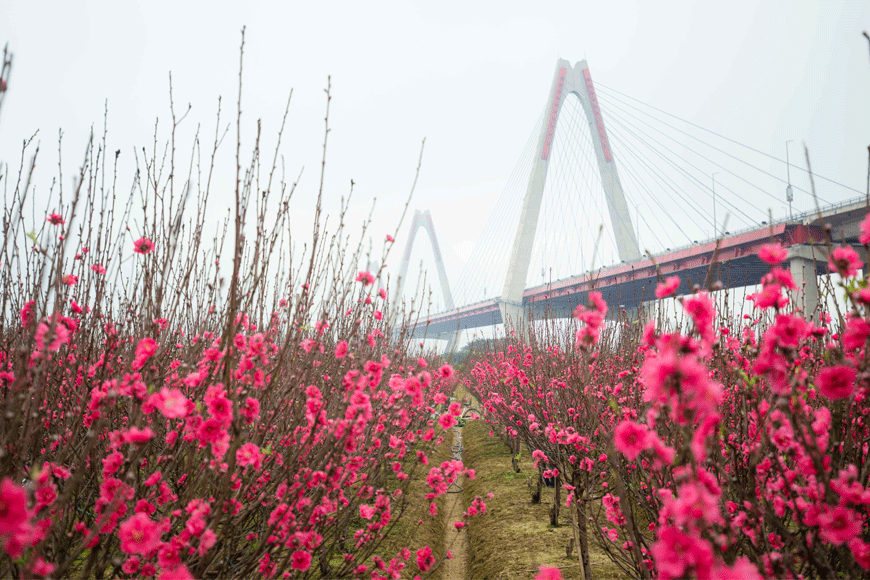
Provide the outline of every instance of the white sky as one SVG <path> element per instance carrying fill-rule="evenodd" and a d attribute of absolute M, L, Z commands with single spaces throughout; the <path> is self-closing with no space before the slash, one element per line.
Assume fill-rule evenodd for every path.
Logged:
<path fill-rule="evenodd" d="M 214 134 L 216 100 L 222 94 L 224 123 L 235 119 L 240 29 L 246 24 L 242 152 L 250 151 L 256 119 L 263 119 L 265 152 L 271 149 L 288 93 L 294 91 L 283 150 L 289 178 L 306 168 L 296 200 L 298 227 L 307 232 L 319 173 L 326 78 L 332 76 L 333 98 L 324 209 L 334 214 L 351 178 L 357 183 L 356 206 L 360 220 L 377 196 L 375 238 L 393 231 L 414 175 L 421 139 L 427 138 L 422 170 L 411 209 L 431 210 L 450 276 L 458 276 L 461 260 L 476 241 L 546 101 L 556 59 L 588 60 L 594 81 L 780 158 L 792 138 L 792 163 L 802 163 L 801 141 L 808 143 L 815 171 L 864 192 L 870 139 L 870 57 L 861 30 L 870 29 L 870 3 L 858 1 L 607 2 L 456 2 L 140 1 L 0 1 L 0 43 L 7 42 L 16 55 L 9 90 L 0 118 L 0 159 L 17 168 L 22 140 L 38 129 L 42 145 L 37 205 L 56 174 L 58 128 L 64 131 L 65 176 L 71 176 L 92 125 L 101 133 L 104 100 L 109 100 L 109 151 L 122 150 L 121 183 L 132 180 L 132 148 L 151 147 L 156 117 L 161 120 L 160 142 L 168 138 L 168 72 L 172 72 L 176 110 L 194 105 L 180 138 L 179 152 L 190 152 L 191 135 L 199 122 L 206 141 Z M 223 215 L 233 196 L 235 127 L 225 143 L 212 200 L 215 215 Z M 411 264 L 432 255 L 423 237 Z M 396 270 L 405 241 L 400 234 L 390 265 Z"/>

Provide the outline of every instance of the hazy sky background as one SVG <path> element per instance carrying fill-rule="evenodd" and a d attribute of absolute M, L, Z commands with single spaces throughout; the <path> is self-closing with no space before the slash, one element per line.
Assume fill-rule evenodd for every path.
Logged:
<path fill-rule="evenodd" d="M 7 42 L 16 55 L 9 90 L 0 118 L 0 160 L 17 168 L 22 140 L 38 129 L 42 147 L 36 205 L 56 174 L 58 128 L 64 131 L 65 176 L 72 176 L 92 124 L 100 134 L 105 100 L 109 104 L 109 151 L 122 150 L 121 184 L 133 180 L 133 147 L 151 147 L 157 117 L 161 144 L 168 138 L 168 75 L 171 70 L 177 112 L 194 105 L 179 137 L 179 152 L 188 152 L 197 123 L 206 141 L 214 134 L 217 97 L 223 95 L 223 123 L 235 120 L 240 30 L 247 25 L 244 75 L 242 152 L 250 152 L 256 119 L 263 119 L 264 151 L 271 151 L 288 93 L 294 89 L 283 149 L 289 178 L 306 167 L 295 202 L 298 227 L 308 232 L 319 175 L 326 79 L 331 74 L 333 97 L 324 208 L 333 215 L 352 178 L 357 184 L 354 219 L 361 220 L 377 197 L 373 233 L 378 241 L 395 227 L 413 178 L 422 139 L 427 138 L 423 165 L 411 209 L 431 210 L 450 274 L 455 275 L 483 228 L 545 104 L 556 59 L 588 60 L 594 81 L 780 158 L 792 138 L 792 162 L 804 163 L 800 143 L 806 141 L 816 171 L 863 192 L 866 188 L 867 147 L 870 142 L 870 57 L 861 31 L 870 29 L 870 3 L 858 1 L 606 2 L 331 2 L 43 1 L 0 1 L 0 43 Z M 233 201 L 235 127 L 222 149 L 212 203 L 217 216 Z M 428 243 L 421 238 L 412 263 L 430 257 Z M 389 265 L 396 269 L 405 240 L 401 235 Z M 782 214 L 785 204 L 770 209 Z"/>

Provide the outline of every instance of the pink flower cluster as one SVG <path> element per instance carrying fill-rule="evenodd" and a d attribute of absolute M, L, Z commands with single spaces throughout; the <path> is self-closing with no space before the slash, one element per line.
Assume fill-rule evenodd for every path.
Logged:
<path fill-rule="evenodd" d="M 758 292 L 749 296 L 754 310 L 740 321 L 717 314 L 713 296 L 702 292 L 679 298 L 687 323 L 681 328 L 660 329 L 651 321 L 641 333 L 620 326 L 618 336 L 610 336 L 597 307 L 579 307 L 577 316 L 584 324 L 576 352 L 516 345 L 476 361 L 466 384 L 484 406 L 493 432 L 515 449 L 530 448 L 540 477 L 555 484 L 551 518 L 559 518 L 559 508 L 578 509 L 578 517 L 586 517 L 589 504 L 601 498 L 602 510 L 593 510 L 587 534 L 618 563 L 632 562 L 632 577 L 659 578 L 865 577 L 870 571 L 870 472 L 870 386 L 870 290 L 860 278 L 861 260 L 851 247 L 833 247 L 828 268 L 844 277 L 845 297 L 839 322 L 825 312 L 801 313 L 792 303 L 800 291 L 783 262 L 790 256 L 780 244 L 762 245 L 758 256 L 771 267 Z M 673 296 L 681 282 L 674 276 L 659 284 L 656 297 Z M 861 224 L 861 243 L 870 244 L 870 215 Z M 557 577 L 558 571 L 543 568 L 538 577 Z"/>

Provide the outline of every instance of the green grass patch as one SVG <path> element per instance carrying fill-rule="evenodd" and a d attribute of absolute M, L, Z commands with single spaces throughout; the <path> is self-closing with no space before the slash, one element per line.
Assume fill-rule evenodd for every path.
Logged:
<path fill-rule="evenodd" d="M 407 494 L 408 501 L 403 516 L 383 541 L 377 553 L 387 560 L 395 556 L 404 545 L 412 549 L 412 554 L 406 565 L 404 577 L 412 578 L 417 572 L 415 551 L 428 545 L 437 559 L 445 553 L 443 526 L 441 514 L 444 503 L 443 497 L 437 499 L 436 503 L 440 512 L 434 517 L 429 514 L 429 502 L 425 500 L 425 495 L 431 490 L 425 480 L 430 467 L 439 465 L 450 457 L 450 442 L 447 438 L 441 445 L 437 446 L 429 457 L 429 466 L 420 466 L 415 480 L 410 484 Z M 409 449 L 408 458 L 414 457 L 414 451 Z M 437 575 L 430 578 L 439 578 Z"/>
<path fill-rule="evenodd" d="M 566 549 L 572 537 L 571 511 L 562 506 L 558 528 L 549 525 L 549 511 L 553 501 L 553 489 L 544 488 L 541 504 L 532 504 L 529 481 L 537 475 L 530 455 L 523 450 L 520 459 L 521 473 L 514 472 L 511 466 L 511 452 L 500 439 L 489 436 L 488 426 L 482 421 L 471 421 L 463 430 L 465 465 L 476 469 L 476 480 L 466 482 L 463 493 L 463 504 L 468 505 L 476 495 L 484 496 L 487 507 L 486 513 L 472 520 L 469 531 L 469 577 L 476 579 L 532 580 L 541 565 L 561 567 L 564 579 L 580 578 L 576 548 L 571 558 L 566 557 Z M 625 578 L 620 570 L 598 549 L 590 545 L 591 578 Z M 486 499 L 488 493 L 494 493 L 493 498 Z"/>

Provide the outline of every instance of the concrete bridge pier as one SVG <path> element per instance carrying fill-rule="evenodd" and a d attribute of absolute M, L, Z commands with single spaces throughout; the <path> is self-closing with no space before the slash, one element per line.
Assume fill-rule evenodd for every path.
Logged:
<path fill-rule="evenodd" d="M 459 337 L 461 331 L 457 330 L 451 333 L 448 333 L 448 343 L 446 349 L 444 353 L 451 354 L 455 352 Z"/>
<path fill-rule="evenodd" d="M 499 307 L 507 336 L 511 336 L 511 331 L 513 331 L 516 338 L 526 344 L 528 344 L 530 339 L 529 330 L 527 324 L 525 308 L 522 303 L 511 302 L 504 300 L 499 300 Z"/>
<path fill-rule="evenodd" d="M 819 262 L 827 263 L 826 259 L 822 254 L 821 250 L 810 245 L 791 246 L 788 250 L 788 260 L 790 273 L 799 289 L 803 289 L 803 293 L 790 293 L 795 305 L 801 308 L 806 318 L 813 316 L 818 319 L 817 311 L 819 306 L 820 296 L 817 277 L 817 267 Z"/>

